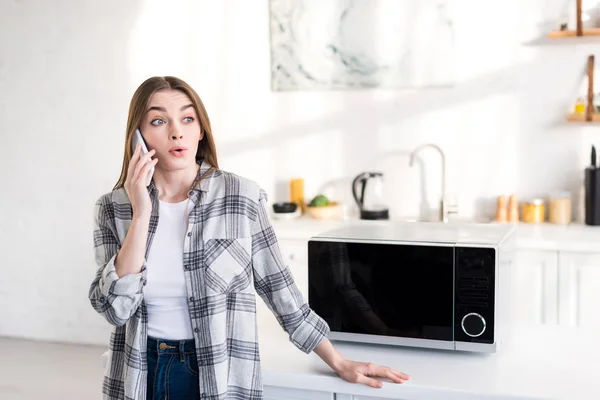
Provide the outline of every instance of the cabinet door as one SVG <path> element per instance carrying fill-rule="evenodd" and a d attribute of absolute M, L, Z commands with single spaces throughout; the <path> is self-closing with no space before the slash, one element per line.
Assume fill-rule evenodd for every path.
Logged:
<path fill-rule="evenodd" d="M 365 396 L 342 394 L 336 394 L 335 400 L 390 400 L 391 398 L 374 397 L 370 396 Z M 402 399 L 395 397 L 392 399 L 398 400 L 402 400 Z"/>
<path fill-rule="evenodd" d="M 298 389 L 294 389 L 270 386 L 265 385 L 263 389 L 264 397 L 265 400 L 334 400 L 334 394 L 327 392 Z"/>
<path fill-rule="evenodd" d="M 553 251 L 519 250 L 516 255 L 516 260 L 512 273 L 512 294 L 510 298 L 512 318 L 519 323 L 538 325 L 538 324 L 553 325 L 558 324 L 558 253 Z"/>
<path fill-rule="evenodd" d="M 600 331 L 600 254 L 561 253 L 559 257 L 559 273 L 560 319 L 560 323 L 569 326 L 576 326 L 592 330 Z"/>

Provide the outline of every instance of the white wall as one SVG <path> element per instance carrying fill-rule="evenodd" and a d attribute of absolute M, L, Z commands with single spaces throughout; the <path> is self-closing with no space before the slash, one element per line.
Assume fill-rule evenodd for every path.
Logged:
<path fill-rule="evenodd" d="M 95 270 L 92 251 L 92 204 L 116 182 L 120 170 L 127 108 L 132 92 L 148 75 L 176 75 L 190 82 L 202 96 L 212 120 L 222 168 L 256 179 L 277 200 L 287 200 L 286 181 L 293 176 L 305 177 L 307 198 L 322 191 L 339 200 L 350 201 L 349 182 L 360 171 L 378 169 L 385 172 L 393 215 L 417 215 L 423 197 L 433 205 L 439 195 L 439 159 L 434 152 L 423 153 L 423 169 L 409 169 L 407 153 L 420 143 L 433 142 L 443 147 L 447 154 L 448 190 L 458 201 L 461 214 L 467 217 L 493 213 L 494 199 L 499 193 L 543 194 L 556 189 L 577 190 L 592 141 L 599 142 L 597 128 L 568 125 L 562 120 L 581 78 L 587 54 L 598 49 L 597 43 L 574 46 L 531 44 L 542 33 L 540 24 L 560 14 L 563 0 L 455 0 L 456 87 L 442 90 L 381 90 L 281 93 L 270 92 L 268 2 L 264 0 L 213 0 L 131 1 L 32 0 L 0 2 L 0 246 L 0 335 L 83 342 L 106 343 L 109 327 L 92 311 L 86 295 Z"/>

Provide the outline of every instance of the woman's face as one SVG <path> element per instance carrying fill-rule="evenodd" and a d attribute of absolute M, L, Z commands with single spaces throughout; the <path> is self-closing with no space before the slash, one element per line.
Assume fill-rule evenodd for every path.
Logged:
<path fill-rule="evenodd" d="M 151 96 L 147 110 L 142 119 L 140 130 L 149 150 L 156 149 L 155 157 L 159 159 L 156 168 L 171 171 L 189 168 L 195 164 L 195 157 L 199 142 L 202 136 L 199 119 L 190 99 L 181 91 L 168 89 L 158 91 Z"/>

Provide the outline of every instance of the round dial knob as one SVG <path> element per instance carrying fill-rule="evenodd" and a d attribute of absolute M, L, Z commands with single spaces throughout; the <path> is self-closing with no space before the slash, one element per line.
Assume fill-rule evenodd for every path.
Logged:
<path fill-rule="evenodd" d="M 467 335 L 471 337 L 478 337 L 482 335 L 485 331 L 486 327 L 486 321 L 482 316 L 477 313 L 469 313 L 463 317 L 461 324 L 463 332 Z"/>

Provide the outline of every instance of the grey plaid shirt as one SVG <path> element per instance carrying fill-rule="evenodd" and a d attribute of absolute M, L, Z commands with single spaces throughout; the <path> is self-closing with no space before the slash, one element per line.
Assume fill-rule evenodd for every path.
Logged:
<path fill-rule="evenodd" d="M 190 213 L 183 257 L 189 310 L 196 348 L 199 370 L 198 383 L 203 399 L 263 399 L 262 382 L 257 335 L 255 293 L 259 294 L 289 336 L 292 343 L 306 353 L 310 353 L 330 331 L 326 322 L 311 310 L 295 284 L 279 250 L 277 240 L 266 211 L 266 194 L 255 182 L 221 170 L 212 170 L 189 194 L 194 205 Z M 147 383 L 147 311 L 144 301 L 145 263 L 140 273 L 117 277 L 114 262 L 132 220 L 131 204 L 124 189 L 118 189 L 101 197 L 95 204 L 95 228 L 93 233 L 97 273 L 90 287 L 89 296 L 93 308 L 115 327 L 110 339 L 108 364 L 103 383 L 103 399 L 126 399 L 145 400 Z M 152 204 L 146 259 L 159 221 L 158 208 L 158 192 L 153 183 L 149 187 Z M 209 171 L 209 166 L 202 162 L 199 175 Z"/>

